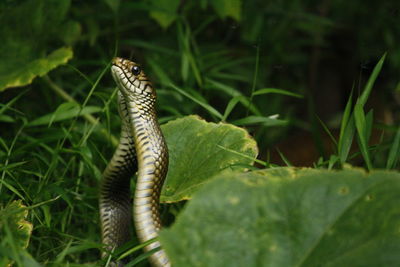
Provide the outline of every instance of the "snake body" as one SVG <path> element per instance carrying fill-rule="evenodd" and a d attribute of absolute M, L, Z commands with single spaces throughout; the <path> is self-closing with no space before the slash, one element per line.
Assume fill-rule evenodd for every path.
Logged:
<path fill-rule="evenodd" d="M 111 69 L 112 75 L 119 88 L 118 96 L 119 110 L 122 121 L 120 142 L 112 158 L 104 171 L 100 192 L 100 215 L 102 231 L 102 242 L 107 246 L 107 250 L 111 251 L 130 240 L 130 234 L 132 214 L 132 206 L 130 198 L 130 179 L 137 167 L 137 179 L 134 197 L 133 216 L 136 232 L 140 242 L 144 242 L 157 237 L 161 226 L 159 211 L 159 198 L 161 190 L 168 168 L 168 150 L 157 120 L 155 109 L 156 93 L 147 77 L 136 63 L 122 58 L 114 58 Z M 153 266 L 171 266 L 164 250 L 161 249 L 151 255 L 149 259 Z M 145 246 L 145 252 L 160 247 L 160 243 L 157 241 Z M 122 262 L 113 262 L 111 266 L 123 266 Z M 108 254 L 103 253 L 103 257 Z"/>

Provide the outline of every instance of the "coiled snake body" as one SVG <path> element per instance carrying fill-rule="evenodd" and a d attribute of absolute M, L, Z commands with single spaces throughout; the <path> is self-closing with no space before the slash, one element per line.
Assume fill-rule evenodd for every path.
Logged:
<path fill-rule="evenodd" d="M 148 79 L 136 63 L 122 58 L 114 58 L 111 70 L 113 77 L 117 84 L 119 89 L 118 95 L 119 111 L 122 121 L 120 142 L 112 158 L 104 171 L 100 192 L 100 212 L 102 232 L 102 241 L 110 251 L 130 240 L 132 206 L 130 196 L 130 179 L 137 167 L 137 179 L 134 200 L 133 215 L 136 231 L 140 242 L 144 242 L 157 237 L 161 226 L 159 212 L 159 196 L 168 168 L 168 150 L 157 120 L 155 108 L 156 93 Z M 164 250 L 161 249 L 150 256 L 150 262 L 155 266 L 171 266 Z M 145 247 L 145 252 L 158 247 L 160 243 L 156 241 Z M 124 266 L 121 262 L 117 263 L 113 262 L 111 266 Z"/>

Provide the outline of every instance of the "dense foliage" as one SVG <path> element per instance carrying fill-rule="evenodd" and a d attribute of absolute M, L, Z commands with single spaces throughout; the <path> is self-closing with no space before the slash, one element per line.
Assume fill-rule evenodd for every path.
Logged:
<path fill-rule="evenodd" d="M 100 239 L 98 212 L 98 186 L 102 172 L 116 145 L 120 125 L 115 97 L 117 90 L 109 72 L 110 60 L 116 55 L 133 59 L 141 64 L 157 89 L 159 121 L 163 126 L 171 153 L 170 173 L 162 196 L 163 201 L 171 203 L 163 208 L 164 221 L 172 227 L 161 234 L 161 240 L 176 266 L 184 266 L 188 261 L 194 266 L 216 266 L 236 253 L 248 253 L 234 263 L 250 266 L 318 266 L 322 263 L 337 265 L 353 262 L 370 265 L 397 266 L 400 261 L 395 252 L 400 245 L 397 226 L 400 216 L 394 205 L 400 192 L 398 171 L 372 171 L 376 169 L 396 170 L 400 166 L 400 82 L 397 75 L 400 69 L 400 7 L 396 0 L 381 2 L 372 1 L 208 0 L 193 1 L 161 0 L 122 1 L 118 0 L 86 1 L 58 0 L 4 0 L 0 5 L 0 266 L 12 262 L 21 266 L 99 266 Z M 126 247 L 134 263 L 146 265 L 136 239 Z M 374 234 L 368 246 L 360 248 L 370 235 L 362 234 L 363 228 Z M 313 166 L 313 169 L 275 168 L 286 166 Z M 263 259 L 263 249 L 267 249 L 271 257 Z M 366 170 L 351 169 L 348 164 L 355 165 Z M 183 211 L 184 201 L 193 197 Z M 210 123 L 200 120 L 190 114 L 196 114 Z M 350 239 L 345 247 L 340 241 Z M 309 243 L 296 244 L 300 239 Z M 336 247 L 336 253 L 327 253 Z"/>

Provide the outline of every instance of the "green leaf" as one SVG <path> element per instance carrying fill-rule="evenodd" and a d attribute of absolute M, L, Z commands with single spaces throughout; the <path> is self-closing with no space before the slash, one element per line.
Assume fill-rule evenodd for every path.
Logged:
<path fill-rule="evenodd" d="M 177 16 L 177 10 L 179 6 L 180 2 L 179 0 L 150 0 L 151 4 L 152 4 L 152 8 L 150 12 L 150 16 L 154 19 L 165 29 L 176 20 Z"/>
<path fill-rule="evenodd" d="M 355 127 L 354 126 L 354 119 L 351 115 L 352 102 L 353 90 L 352 90 L 346 105 L 341 122 L 341 124 L 338 145 L 338 152 L 341 164 L 342 163 L 343 164 L 347 159 L 348 154 L 350 150 L 353 139 Z"/>
<path fill-rule="evenodd" d="M 2 59 L 0 62 L 0 91 L 10 87 L 23 86 L 30 84 L 35 77 L 44 75 L 61 64 L 66 63 L 72 56 L 72 49 L 68 47 L 62 47 L 60 41 L 64 40 L 73 42 L 75 33 L 65 36 L 66 31 L 61 29 L 77 28 L 76 24 L 66 27 L 69 23 L 64 20 L 66 14 L 69 9 L 70 4 L 70 0 L 61 0 L 57 1 L 47 0 L 29 0 L 25 1 L 17 1 L 19 4 L 9 4 L 5 10 L 0 13 L 0 25 L 12 25 L 12 27 L 0 27 L 0 41 L 1 39 L 0 52 Z M 59 43 L 58 47 L 50 48 L 53 43 Z"/>
<path fill-rule="evenodd" d="M 361 154 L 362 154 L 365 161 L 369 170 L 371 170 L 372 166 L 369 154 L 368 147 L 368 137 L 369 133 L 367 132 L 368 126 L 366 122 L 366 118 L 361 103 L 357 102 L 354 108 L 354 115 L 355 123 L 359 139 L 360 147 Z"/>
<path fill-rule="evenodd" d="M 225 18 L 229 16 L 238 21 L 240 21 L 241 17 L 241 0 L 211 0 L 210 2 L 216 12 L 221 18 Z"/>
<path fill-rule="evenodd" d="M 18 248 L 27 248 L 32 230 L 33 227 L 31 223 L 25 220 L 28 215 L 28 211 L 24 205 L 23 205 L 21 200 L 17 200 L 19 201 L 14 201 L 9 204 L 5 207 L 0 210 L 0 234 L 3 239 L 6 235 L 3 230 L 6 224 L 9 228 L 13 239 L 12 241 L 16 244 Z"/>
<path fill-rule="evenodd" d="M 368 143 L 369 141 L 372 133 L 373 123 L 373 111 L 372 109 L 366 114 L 365 118 L 366 128 L 366 139 Z"/>
<path fill-rule="evenodd" d="M 363 92 L 359 98 L 357 102 L 358 102 L 362 105 L 360 106 L 364 106 L 368 99 L 373 86 L 375 82 L 377 77 L 379 74 L 381 70 L 386 57 L 386 52 L 381 58 L 374 68 L 372 73 L 369 78 L 366 85 L 365 86 Z"/>
<path fill-rule="evenodd" d="M 339 157 L 335 155 L 331 155 L 328 162 L 328 169 L 331 170 L 335 164 L 339 159 Z"/>
<path fill-rule="evenodd" d="M 270 94 L 271 93 L 285 95 L 294 97 L 299 98 L 303 98 L 303 96 L 299 94 L 291 92 L 286 90 L 274 88 L 262 88 L 264 89 L 260 89 L 254 92 L 253 93 L 254 97 L 256 95 Z"/>
<path fill-rule="evenodd" d="M 339 155 L 340 161 L 342 164 L 346 162 L 350 150 L 352 145 L 354 135 L 356 128 L 353 115 L 351 117 L 347 125 L 344 130 L 343 135 L 341 139 L 342 141 L 339 145 Z"/>
<path fill-rule="evenodd" d="M 9 190 L 15 194 L 22 199 L 25 200 L 24 196 L 11 184 L 9 183 L 4 179 L 0 180 L 0 185 L 3 185 Z M 10 167 L 12 166 L 9 166 L 14 164 L 10 164 L 6 166 L 6 168 Z M 5 168 L 1 166 L 0 169 L 0 170 Z M 16 164 L 17 166 L 21 164 Z"/>
<path fill-rule="evenodd" d="M 368 174 L 361 170 L 349 169 L 342 171 L 333 171 L 309 169 L 278 168 L 245 173 L 233 173 L 219 175 L 197 192 L 179 216 L 171 228 L 161 230 L 160 240 L 174 267 L 187 266 L 245 266 L 249 267 L 280 266 L 397 266 L 400 261 L 400 236 L 399 232 L 400 212 L 398 205 L 400 198 L 400 174 L 396 172 L 373 172 Z"/>
<path fill-rule="evenodd" d="M 72 58 L 73 53 L 71 48 L 65 47 L 56 50 L 46 57 L 40 58 L 32 61 L 24 65 L 8 70 L 10 71 L 0 72 L 0 91 L 4 90 L 7 88 L 13 87 L 24 86 L 29 84 L 38 76 L 42 76 L 46 74 L 53 69 L 62 64 L 65 64 L 68 60 Z"/>
<path fill-rule="evenodd" d="M 152 69 L 157 76 L 160 81 L 161 84 L 168 85 L 172 84 L 172 80 L 171 79 L 168 75 L 165 69 L 164 69 L 154 60 L 150 58 L 148 60 L 149 65 L 151 65 Z"/>
<path fill-rule="evenodd" d="M 37 262 L 27 251 L 23 251 L 21 254 L 22 262 L 23 266 L 36 267 L 42 267 L 42 265 Z"/>
<path fill-rule="evenodd" d="M 236 169 L 243 170 L 243 165 L 251 165 L 256 157 L 258 152 L 256 143 L 245 130 L 229 124 L 221 123 L 209 123 L 196 116 L 188 116 L 183 118 L 172 121 L 162 126 L 162 130 L 165 136 L 168 145 L 170 162 L 168 174 L 163 189 L 161 197 L 161 202 L 174 202 L 191 198 L 192 194 L 213 176 L 218 173 L 224 171 L 231 172 L 232 169 Z M 232 150 L 239 153 L 233 153 L 225 149 Z"/>
<path fill-rule="evenodd" d="M 210 86 L 223 92 L 232 97 L 239 97 L 240 104 L 241 103 L 246 109 L 249 108 L 252 113 L 258 116 L 262 116 L 262 112 L 254 105 L 250 102 L 249 98 L 245 96 L 238 90 L 225 84 L 209 79 L 206 79 Z"/>
<path fill-rule="evenodd" d="M 226 107 L 225 110 L 224 114 L 221 120 L 223 121 L 227 121 L 226 120 L 232 111 L 239 101 L 240 101 L 245 97 L 243 96 L 236 96 L 232 98 L 231 98 Z"/>
<path fill-rule="evenodd" d="M 54 122 L 56 122 L 73 118 L 77 116 L 82 116 L 102 111 L 102 107 L 92 106 L 86 106 L 82 108 L 76 103 L 71 102 L 67 102 L 60 105 L 54 113 L 51 113 L 38 118 L 28 124 L 28 126 L 50 125 Z"/>
<path fill-rule="evenodd" d="M 31 257 L 25 250 L 28 246 L 33 227 L 31 223 L 25 220 L 28 215 L 28 209 L 23 205 L 21 200 L 12 202 L 3 208 L 0 205 L 0 237 L 1 235 L 0 244 L 0 263 L 9 263 L 1 266 L 7 266 L 15 260 L 19 263 L 18 266 L 38 266 L 36 265 L 26 265 L 21 263 L 28 262 Z"/>
<path fill-rule="evenodd" d="M 400 127 L 398 127 L 397 131 L 390 149 L 388 158 L 386 168 L 389 169 L 393 168 L 396 164 L 400 157 Z"/>
<path fill-rule="evenodd" d="M 2 122 L 11 123 L 15 122 L 15 119 L 13 117 L 6 115 L 0 114 L 0 121 Z"/>
<path fill-rule="evenodd" d="M 232 123 L 236 125 L 243 125 L 260 124 L 260 123 L 267 127 L 278 126 L 282 126 L 287 125 L 288 122 L 284 120 L 279 120 L 281 119 L 274 118 L 274 116 L 270 117 L 256 116 L 250 116 L 237 120 L 233 121 Z"/>
<path fill-rule="evenodd" d="M 194 102 L 198 104 L 208 111 L 211 114 L 215 116 L 220 119 L 224 118 L 223 117 L 223 116 L 220 112 L 210 105 L 196 98 L 185 91 L 176 86 L 172 84 L 170 84 L 170 85 L 173 89 L 177 91 L 181 94 L 192 100 Z"/>

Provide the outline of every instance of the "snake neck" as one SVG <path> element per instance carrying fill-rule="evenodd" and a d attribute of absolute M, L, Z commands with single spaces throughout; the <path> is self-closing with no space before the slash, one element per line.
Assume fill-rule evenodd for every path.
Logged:
<path fill-rule="evenodd" d="M 131 213 L 132 207 L 131 203 L 130 182 L 132 175 L 136 172 L 137 166 L 135 151 L 134 140 L 131 135 L 129 120 L 129 114 L 127 106 L 120 92 L 118 95 L 119 108 L 119 112 L 122 119 L 121 132 L 119 144 L 115 151 L 113 156 L 106 168 L 104 172 L 100 190 L 100 218 L 102 230 L 102 243 L 106 245 L 107 252 L 114 249 L 119 247 L 130 240 L 131 218 Z M 101 257 L 108 256 L 105 250 Z M 113 263 L 111 266 L 117 265 Z"/>
<path fill-rule="evenodd" d="M 132 133 L 137 153 L 138 171 L 134 202 L 134 221 L 137 234 L 140 241 L 144 242 L 157 237 L 161 226 L 159 211 L 159 199 L 161 188 L 167 173 L 168 167 L 168 152 L 166 143 L 156 118 L 156 113 L 152 103 L 150 104 L 139 98 L 135 98 L 127 103 L 131 126 Z M 156 266 L 169 266 L 168 260 L 163 250 L 159 250 L 150 257 L 150 261 Z M 145 247 L 146 251 L 159 247 L 160 243 L 156 241 Z"/>
<path fill-rule="evenodd" d="M 133 149 L 129 146 L 129 150 L 136 151 L 136 159 L 138 167 L 133 213 L 135 226 L 139 242 L 145 242 L 158 236 L 158 232 L 161 227 L 158 203 L 162 185 L 166 176 L 168 165 L 168 153 L 166 144 L 158 123 L 154 106 L 156 99 L 156 92 L 139 65 L 132 61 L 120 58 L 113 58 L 111 70 L 113 77 L 119 88 L 120 99 L 119 104 L 127 114 L 121 114 L 122 118 L 128 125 L 123 132 L 134 144 Z M 124 223 L 126 220 L 125 205 L 113 204 L 113 198 L 119 198 L 118 194 L 119 190 L 112 190 L 114 186 L 125 192 L 124 183 L 118 183 L 122 179 L 125 183 L 124 172 L 118 170 L 116 174 L 106 175 L 101 198 L 102 224 L 110 225 L 109 230 L 103 226 L 103 242 L 110 246 L 105 237 L 109 234 L 109 239 L 119 239 L 115 236 L 120 236 L 120 232 L 128 235 L 129 230 Z M 171 267 L 164 250 L 160 249 L 148 257 L 154 267 Z M 116 169 L 120 169 L 131 164 L 121 159 L 119 155 L 126 147 L 120 144 L 109 165 L 114 174 Z M 156 241 L 143 248 L 147 251 L 160 247 L 160 243 Z M 102 207 L 108 208 L 110 206 L 115 206 L 115 212 L 110 212 Z M 119 186 L 107 182 L 108 180 L 115 181 Z M 114 179 L 121 174 L 120 178 Z"/>

